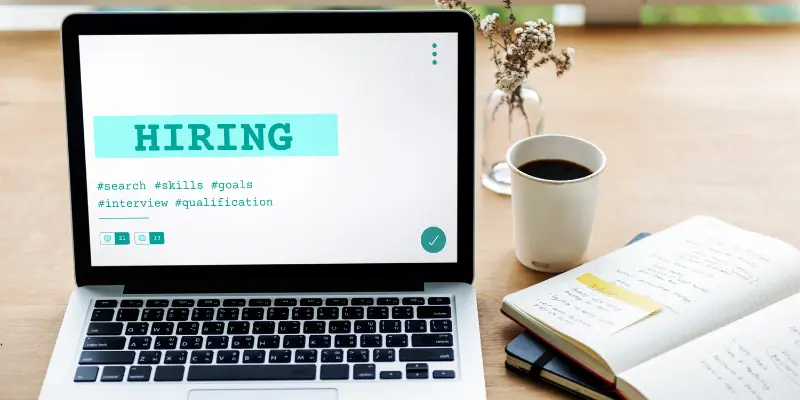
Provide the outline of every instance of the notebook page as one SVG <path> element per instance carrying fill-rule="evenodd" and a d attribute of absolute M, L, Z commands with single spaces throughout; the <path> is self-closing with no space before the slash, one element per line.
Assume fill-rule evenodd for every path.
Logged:
<path fill-rule="evenodd" d="M 773 305 L 649 361 L 621 375 L 622 379 L 635 388 L 649 400 L 687 399 L 780 400 L 800 398 L 800 312 L 800 295 L 796 295 Z"/>
<path fill-rule="evenodd" d="M 506 300 L 539 320 L 596 351 L 617 374 L 645 361 L 790 295 L 800 290 L 800 251 L 778 240 L 743 230 L 709 217 L 694 217 L 661 232 L 522 291 L 507 296 Z M 556 296 L 563 300 L 574 292 L 577 278 L 587 273 L 661 303 L 661 310 L 622 329 L 599 329 L 599 320 L 610 321 L 613 309 L 604 304 L 586 313 L 584 308 L 577 310 L 551 300 Z"/>

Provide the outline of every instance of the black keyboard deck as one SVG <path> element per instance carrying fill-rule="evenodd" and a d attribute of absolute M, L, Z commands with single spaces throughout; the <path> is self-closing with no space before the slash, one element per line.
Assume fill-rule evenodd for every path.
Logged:
<path fill-rule="evenodd" d="M 122 382 L 334 380 L 454 379 L 457 371 L 455 339 L 451 298 L 446 296 L 409 297 L 217 298 L 129 299 L 99 299 L 94 302 L 74 378 L 74 382 Z"/>

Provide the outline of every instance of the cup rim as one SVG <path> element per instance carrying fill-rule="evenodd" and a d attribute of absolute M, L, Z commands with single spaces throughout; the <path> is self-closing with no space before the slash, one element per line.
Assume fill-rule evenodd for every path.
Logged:
<path fill-rule="evenodd" d="M 559 134 L 537 134 L 539 135 L 530 136 L 520 140 L 511 145 L 506 153 L 506 163 L 511 171 L 525 179 L 543 183 L 558 185 L 578 183 L 589 180 L 599 175 L 605 170 L 607 162 L 606 155 L 598 146 L 593 143 L 581 138 L 569 135 Z M 522 172 L 510 160 L 512 151 L 524 142 L 545 136 L 560 137 L 580 141 L 592 147 L 600 154 L 602 161 L 600 167 L 591 174 L 581 178 L 576 179 L 559 181 L 540 178 L 529 175 Z"/>

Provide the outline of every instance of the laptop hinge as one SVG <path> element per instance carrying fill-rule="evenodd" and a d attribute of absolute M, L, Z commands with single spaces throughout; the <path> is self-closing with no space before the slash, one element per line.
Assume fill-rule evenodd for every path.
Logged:
<path fill-rule="evenodd" d="M 297 282 L 209 282 L 205 281 L 155 282 L 137 283 L 125 285 L 124 294 L 157 294 L 204 293 L 304 293 L 361 292 L 411 292 L 424 290 L 424 282 L 386 279 L 384 282 L 351 280 L 343 281 Z"/>

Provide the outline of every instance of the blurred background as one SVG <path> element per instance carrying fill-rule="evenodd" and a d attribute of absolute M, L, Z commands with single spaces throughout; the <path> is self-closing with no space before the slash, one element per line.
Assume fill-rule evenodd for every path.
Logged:
<path fill-rule="evenodd" d="M 549 4 L 553 0 L 516 0 L 513 5 L 518 18 L 522 20 L 544 18 L 555 25 L 566 26 L 577 26 L 596 23 L 639 23 L 645 25 L 677 24 L 682 25 L 712 25 L 716 24 L 743 25 L 787 24 L 800 22 L 800 6 L 791 0 L 577 0 L 572 4 Z M 357 8 L 376 9 L 434 9 L 433 1 L 405 0 L 285 0 L 274 6 L 272 1 L 241 0 L 242 6 L 232 6 L 230 1 L 221 0 L 214 3 L 204 0 L 187 2 L 198 6 L 158 6 L 154 0 L 127 1 L 123 7 L 113 5 L 123 3 L 118 1 L 92 1 L 83 3 L 75 0 L 52 0 L 47 2 L 23 1 L 12 2 L 0 1 L 0 30 L 42 30 L 57 29 L 62 18 L 69 13 L 93 10 L 123 11 L 178 10 L 271 10 Z M 505 14 L 500 1 L 479 0 L 471 2 L 482 15 L 493 12 Z"/>

